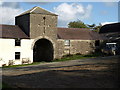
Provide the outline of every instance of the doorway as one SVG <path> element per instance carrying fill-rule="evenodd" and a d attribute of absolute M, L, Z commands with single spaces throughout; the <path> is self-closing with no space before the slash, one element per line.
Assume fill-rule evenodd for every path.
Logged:
<path fill-rule="evenodd" d="M 37 62 L 46 61 L 48 62 L 53 60 L 53 55 L 54 53 L 53 44 L 51 43 L 52 42 L 46 39 L 39 39 L 39 40 L 35 42 L 33 50 L 33 62 Z"/>

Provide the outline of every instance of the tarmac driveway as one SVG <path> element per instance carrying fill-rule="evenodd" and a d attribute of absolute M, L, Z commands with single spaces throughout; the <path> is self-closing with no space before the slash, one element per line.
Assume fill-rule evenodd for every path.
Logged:
<path fill-rule="evenodd" d="M 26 66 L 22 67 L 7 68 L 3 68 L 2 71 L 2 78 L 3 82 L 4 82 L 12 87 L 19 88 L 17 89 L 24 88 L 118 88 L 119 84 L 118 79 L 119 74 L 118 76 L 119 71 L 118 68 L 119 60 L 120 56 L 111 56 L 107 57 L 103 57 L 86 59 L 75 60 L 60 62 L 45 63 L 43 64 Z"/>

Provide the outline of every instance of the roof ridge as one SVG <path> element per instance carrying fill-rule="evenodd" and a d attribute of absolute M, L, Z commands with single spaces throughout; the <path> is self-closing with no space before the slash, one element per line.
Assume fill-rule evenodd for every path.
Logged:
<path fill-rule="evenodd" d="M 37 6 L 33 7 L 33 8 L 26 11 L 17 16 L 16 17 L 27 14 L 31 14 L 34 13 L 37 8 L 39 9 L 40 14 L 45 14 L 48 15 L 46 14 L 50 15 L 54 15 L 58 16 L 58 15 L 53 13 L 53 12 L 47 10 Z M 36 14 L 38 14 L 37 12 Z M 40 12 L 40 10 L 41 10 L 41 11 Z M 41 12 L 42 10 L 42 13 Z"/>
<path fill-rule="evenodd" d="M 31 13 L 37 8 L 39 7 L 36 6 L 34 7 L 30 10 L 30 14 Z"/>
<path fill-rule="evenodd" d="M 76 31 L 76 30 L 79 31 L 85 31 L 90 32 L 92 31 L 88 28 L 57 28 L 59 29 L 67 31 L 67 30 Z"/>

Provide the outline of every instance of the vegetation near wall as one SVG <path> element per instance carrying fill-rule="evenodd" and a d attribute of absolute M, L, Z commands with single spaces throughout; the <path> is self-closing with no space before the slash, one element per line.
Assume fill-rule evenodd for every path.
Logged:
<path fill-rule="evenodd" d="M 85 24 L 85 23 L 79 20 L 77 21 L 69 22 L 68 27 L 69 28 L 88 28 L 96 32 L 100 32 L 99 31 L 102 26 L 101 24 L 97 25 L 93 24 L 89 25 L 90 24 Z"/>
<path fill-rule="evenodd" d="M 85 24 L 81 21 L 72 21 L 74 22 L 70 22 L 68 25 L 69 28 L 88 28 L 86 24 Z"/>

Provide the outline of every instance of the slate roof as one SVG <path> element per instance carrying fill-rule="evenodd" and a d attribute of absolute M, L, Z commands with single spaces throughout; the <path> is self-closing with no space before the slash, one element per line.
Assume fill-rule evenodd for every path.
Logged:
<path fill-rule="evenodd" d="M 59 16 L 46 10 L 39 7 L 33 7 L 33 8 L 27 11 L 26 11 L 23 13 L 17 16 L 16 17 L 27 14 L 41 14 L 52 15 Z"/>
<path fill-rule="evenodd" d="M 76 40 L 74 39 L 81 40 L 102 40 L 106 39 L 106 38 L 97 33 L 86 28 L 56 28 L 58 29 L 57 32 L 58 39 L 73 39 Z M 26 38 L 24 39 L 30 38 L 18 27 L 20 26 L 14 25 L 0 25 L 0 38 Z"/>
<path fill-rule="evenodd" d="M 104 33 L 109 33 L 116 32 L 120 32 L 120 21 L 119 23 L 107 24 L 101 27 L 99 34 L 100 32 L 101 34 Z"/>
<path fill-rule="evenodd" d="M 102 36 L 96 32 L 90 30 L 86 28 L 58 28 L 58 32 L 57 32 L 59 40 L 60 39 L 72 39 L 85 40 L 103 40 L 107 38 Z"/>
<path fill-rule="evenodd" d="M 24 39 L 29 38 L 17 25 L 16 25 L 0 25 L 0 38 L 26 38 Z"/>

